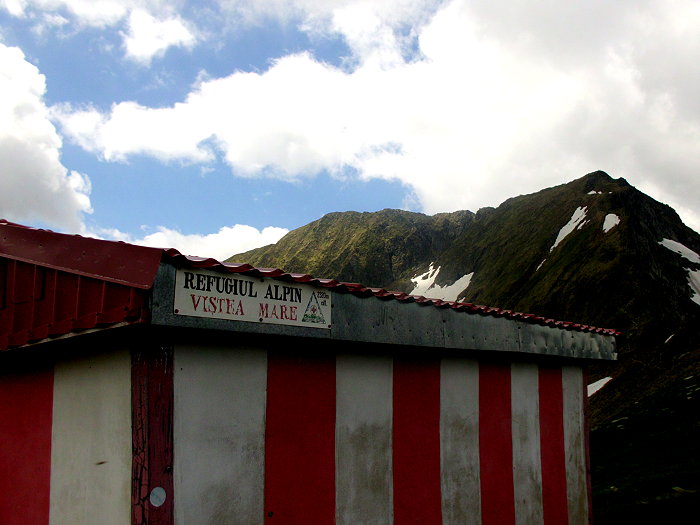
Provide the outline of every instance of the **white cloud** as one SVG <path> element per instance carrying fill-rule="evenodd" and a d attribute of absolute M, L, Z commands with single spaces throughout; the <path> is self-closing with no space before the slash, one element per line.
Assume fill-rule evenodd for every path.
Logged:
<path fill-rule="evenodd" d="M 0 7 L 4 9 L 11 15 L 17 17 L 23 17 L 26 4 L 26 0 L 0 0 Z"/>
<path fill-rule="evenodd" d="M 0 145 L 0 217 L 17 222 L 31 222 L 38 221 L 54 225 L 67 230 L 82 231 L 82 213 L 90 213 L 90 182 L 87 176 L 74 171 L 69 173 L 60 161 L 61 140 L 49 118 L 49 112 L 43 101 L 46 88 L 44 77 L 35 66 L 27 62 L 21 49 L 0 44 Z"/>
<path fill-rule="evenodd" d="M 167 108 L 149 108 L 129 101 L 117 104 L 108 112 L 65 109 L 59 118 L 64 130 L 74 141 L 110 160 L 123 160 L 134 154 L 148 154 L 164 160 L 210 162 L 214 146 L 238 176 L 308 177 L 324 170 L 338 174 L 351 167 L 361 177 L 399 180 L 411 187 L 426 213 L 494 205 L 515 194 L 532 192 L 601 168 L 636 185 L 660 186 L 666 193 L 651 195 L 673 203 L 688 225 L 700 230 L 696 208 L 700 199 L 699 172 L 700 103 L 696 93 L 700 72 L 695 65 L 700 59 L 700 4 L 691 0 L 628 2 L 581 1 L 501 4 L 480 2 L 314 2 L 301 0 L 294 2 L 220 1 L 221 9 L 248 22 L 267 17 L 301 21 L 302 28 L 316 35 L 342 35 L 352 53 L 352 61 L 339 70 L 304 53 L 282 57 L 261 73 L 236 72 L 226 77 L 200 81 L 182 102 Z"/>
<path fill-rule="evenodd" d="M 97 153 L 109 161 L 123 161 L 129 155 L 139 154 L 150 155 L 165 161 L 205 162 L 213 158 L 207 146 L 199 144 L 212 133 L 197 113 L 197 105 L 187 104 L 178 104 L 171 108 L 154 109 L 145 107 L 134 102 L 123 102 L 113 105 L 109 117 L 92 108 L 75 109 L 68 104 L 53 106 L 52 111 L 53 118 L 60 122 L 64 130 L 84 149 Z"/>
<path fill-rule="evenodd" d="M 445 0 L 383 0 L 379 2 L 372 0 L 265 0 L 216 0 L 217 4 L 222 13 L 231 18 L 237 19 L 242 23 L 250 24 L 261 23 L 266 19 L 273 18 L 287 23 L 302 22 L 304 29 L 325 32 L 330 30 L 328 25 L 337 14 L 348 8 L 368 9 L 374 13 L 386 24 L 396 28 L 403 26 L 417 26 L 440 6 Z"/>
<path fill-rule="evenodd" d="M 78 31 L 85 28 L 116 29 L 126 22 L 127 32 L 121 32 L 126 58 L 148 65 L 154 57 L 162 56 L 170 47 L 176 46 L 190 48 L 196 43 L 195 31 L 176 13 L 182 6 L 183 1 L 155 0 L 0 0 L 0 9 L 4 8 L 9 14 L 15 17 L 33 20 L 35 33 L 42 34 L 55 27 L 71 25 L 71 31 Z"/>
<path fill-rule="evenodd" d="M 343 35 L 347 44 L 354 53 L 357 60 L 365 67 L 372 66 L 387 69 L 401 65 L 403 61 L 400 44 L 393 29 L 388 25 L 376 14 L 372 4 L 356 4 L 346 6 L 334 12 L 332 18 L 332 30 Z"/>
<path fill-rule="evenodd" d="M 169 47 L 176 46 L 190 48 L 195 44 L 196 38 L 179 16 L 160 20 L 141 9 L 137 9 L 130 12 L 128 24 L 129 28 L 128 33 L 124 35 L 124 44 L 126 51 L 126 56 L 138 62 L 148 65 L 154 56 L 162 56 Z"/>
<path fill-rule="evenodd" d="M 159 226 L 156 232 L 137 238 L 119 231 L 103 229 L 98 231 L 95 236 L 133 243 L 138 245 L 165 248 L 174 248 L 186 255 L 192 255 L 212 258 L 223 261 L 235 254 L 240 253 L 276 242 L 287 233 L 287 229 L 269 226 L 259 230 L 251 226 L 238 224 L 220 228 L 218 232 L 210 234 L 183 234 L 177 230 Z M 245 263 L 246 261 L 235 261 Z"/>
<path fill-rule="evenodd" d="M 96 27 L 104 27 L 116 24 L 125 16 L 128 10 L 135 2 L 120 0 L 3 0 L 0 6 L 5 8 L 12 15 L 18 17 L 27 17 L 32 18 L 41 13 L 64 13 L 72 18 L 81 25 Z"/>

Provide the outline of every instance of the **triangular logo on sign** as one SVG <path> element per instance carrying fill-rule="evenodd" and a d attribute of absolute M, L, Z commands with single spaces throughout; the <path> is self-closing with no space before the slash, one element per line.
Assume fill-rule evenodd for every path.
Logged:
<path fill-rule="evenodd" d="M 307 306 L 303 317 L 301 322 L 325 324 L 325 320 L 323 315 L 317 298 L 315 292 L 313 292 Z"/>

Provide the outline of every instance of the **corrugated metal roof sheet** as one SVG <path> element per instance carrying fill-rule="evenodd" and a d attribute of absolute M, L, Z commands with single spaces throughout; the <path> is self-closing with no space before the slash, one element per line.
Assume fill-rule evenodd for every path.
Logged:
<path fill-rule="evenodd" d="M 142 289 L 20 261 L 0 257 L 0 350 L 11 348 L 75 332 L 117 324 L 143 322 L 149 318 L 147 306 L 149 291 Z"/>
<path fill-rule="evenodd" d="M 26 227 L 0 219 L 0 256 L 58 270 L 143 289 L 148 289 L 152 286 L 154 277 L 161 259 L 163 249 L 144 247 L 116 241 L 108 241 L 75 235 L 60 234 L 52 231 Z"/>
<path fill-rule="evenodd" d="M 32 228 L 0 220 L 0 351 L 79 331 L 122 323 L 148 322 L 148 300 L 160 262 L 182 267 L 201 268 L 314 285 L 330 289 L 338 293 L 349 293 L 356 296 L 415 303 L 438 308 L 450 308 L 465 313 L 499 317 L 558 328 L 618 336 L 618 331 L 539 317 L 534 315 L 467 303 L 440 300 L 330 279 L 319 279 L 307 274 L 288 273 L 276 268 L 256 268 L 247 264 L 222 263 L 216 259 L 182 255 L 178 250 L 143 247 L 121 242 L 108 241 Z"/>

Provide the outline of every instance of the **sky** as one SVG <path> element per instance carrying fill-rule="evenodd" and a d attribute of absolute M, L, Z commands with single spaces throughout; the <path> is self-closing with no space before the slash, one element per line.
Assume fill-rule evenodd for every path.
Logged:
<path fill-rule="evenodd" d="M 398 208 L 430 214 L 496 205 L 508 198 L 568 182 L 600 168 L 675 208 L 687 226 L 700 231 L 700 3 L 696 0 L 542 0 L 538 1 L 432 0 L 0 0 L 0 218 L 31 226 L 162 247 L 219 259 L 278 240 L 285 233 L 335 211 L 369 211 Z"/>

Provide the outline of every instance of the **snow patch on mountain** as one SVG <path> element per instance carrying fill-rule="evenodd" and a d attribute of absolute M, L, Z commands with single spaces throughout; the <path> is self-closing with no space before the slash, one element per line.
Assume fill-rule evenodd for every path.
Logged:
<path fill-rule="evenodd" d="M 558 245 L 571 233 L 576 229 L 580 229 L 587 221 L 584 220 L 586 216 L 587 206 L 582 207 L 577 207 L 568 223 L 560 229 L 559 233 L 553 245 L 550 249 L 550 253 Z"/>
<path fill-rule="evenodd" d="M 432 287 L 437 276 L 440 270 L 439 266 L 436 270 L 433 266 L 434 263 L 430 262 L 428 271 L 411 279 L 411 281 L 414 285 L 413 290 L 409 293 L 412 295 L 423 295 Z"/>
<path fill-rule="evenodd" d="M 688 270 L 688 275 L 689 285 L 694 294 L 691 298 L 696 304 L 700 305 L 700 270 Z"/>
<path fill-rule="evenodd" d="M 700 264 L 700 255 L 679 242 L 669 239 L 664 239 L 658 243 L 672 251 L 673 251 L 692 263 Z M 688 283 L 693 293 L 691 300 L 700 306 L 700 270 L 688 269 Z"/>
<path fill-rule="evenodd" d="M 587 393 L 589 397 L 599 390 L 613 378 L 611 377 L 606 377 L 587 385 Z"/>
<path fill-rule="evenodd" d="M 607 214 L 604 220 L 603 231 L 606 233 L 616 226 L 620 223 L 620 217 L 615 214 Z"/>
<path fill-rule="evenodd" d="M 677 253 L 686 259 L 693 263 L 700 264 L 700 255 L 688 248 L 682 244 L 676 241 L 668 239 L 663 239 L 660 243 L 665 247 Z"/>
<path fill-rule="evenodd" d="M 465 275 L 450 285 L 441 286 L 434 283 L 440 271 L 440 267 L 434 268 L 432 262 L 426 272 L 411 279 L 414 287 L 410 294 L 445 300 L 446 301 L 456 301 L 459 293 L 463 291 L 468 287 L 473 276 L 474 272 Z"/>

